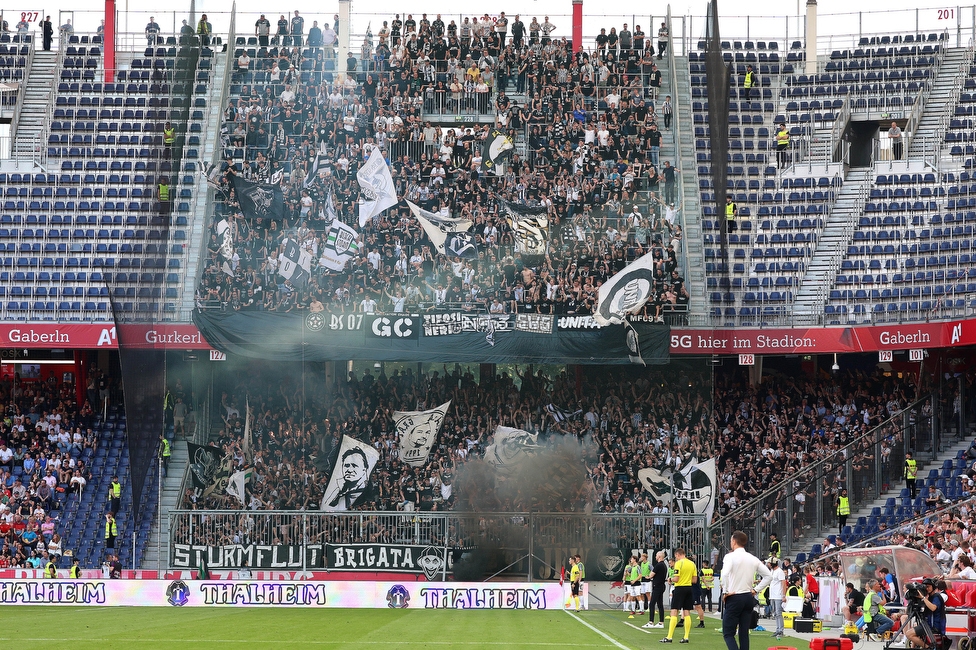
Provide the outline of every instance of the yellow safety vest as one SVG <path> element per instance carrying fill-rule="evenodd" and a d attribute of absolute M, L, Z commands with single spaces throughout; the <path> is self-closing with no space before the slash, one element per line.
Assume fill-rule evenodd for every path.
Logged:
<path fill-rule="evenodd" d="M 44 576 L 46 578 L 50 578 L 52 579 L 57 578 L 57 570 L 56 565 L 52 562 L 48 562 L 46 566 L 45 565 Z"/>
<path fill-rule="evenodd" d="M 714 585 L 714 570 L 710 568 L 704 568 L 701 570 L 702 574 L 702 582 L 701 586 L 705 589 L 712 589 Z"/>
<path fill-rule="evenodd" d="M 745 75 L 744 86 L 747 90 L 755 85 L 755 73 L 751 71 L 747 71 Z"/>
<path fill-rule="evenodd" d="M 105 538 L 108 539 L 111 537 L 117 537 L 118 532 L 117 529 L 116 520 L 112 519 L 111 521 L 106 521 L 105 530 Z"/>
<path fill-rule="evenodd" d="M 79 566 L 76 565 L 71 567 L 69 574 L 71 578 L 76 579 L 81 579 L 81 570 Z"/>
<path fill-rule="evenodd" d="M 796 596 L 803 597 L 804 595 L 803 589 L 800 587 L 795 585 L 788 588 L 787 595 L 792 597 Z"/>
<path fill-rule="evenodd" d="M 163 438 L 162 443 L 162 457 L 168 457 L 171 455 L 170 444 L 166 438 Z"/>
<path fill-rule="evenodd" d="M 785 146 L 789 145 L 790 140 L 790 136 L 788 131 L 784 129 L 776 133 L 777 146 Z"/>
<path fill-rule="evenodd" d="M 906 460 L 906 470 L 905 475 L 906 479 L 915 479 L 917 475 L 917 461 L 913 459 L 909 460 Z"/>
<path fill-rule="evenodd" d="M 168 129 L 164 129 L 164 144 L 173 144 L 175 137 L 175 129 L 172 128 Z"/>
<path fill-rule="evenodd" d="M 169 201 L 169 186 L 164 184 L 160 184 L 158 188 L 159 198 L 160 201 Z"/>
<path fill-rule="evenodd" d="M 121 497 L 122 487 L 120 483 L 114 482 L 110 484 L 109 493 L 110 497 L 119 498 Z"/>
<path fill-rule="evenodd" d="M 737 209 L 736 203 L 732 202 L 726 204 L 725 209 L 726 218 L 730 221 L 734 220 Z"/>
<path fill-rule="evenodd" d="M 839 497 L 838 500 L 837 515 L 850 515 L 850 505 L 848 497 Z"/>

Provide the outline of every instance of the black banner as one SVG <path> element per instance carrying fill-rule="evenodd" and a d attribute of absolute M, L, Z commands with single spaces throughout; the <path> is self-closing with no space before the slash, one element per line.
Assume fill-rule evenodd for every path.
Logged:
<path fill-rule="evenodd" d="M 595 365 L 631 363 L 624 325 L 598 326 L 589 316 L 555 317 L 508 315 L 490 318 L 491 328 L 484 327 L 489 315 L 449 314 L 424 314 L 419 318 L 401 314 L 360 318 L 357 314 L 336 316 L 326 313 L 227 312 L 205 310 L 194 312 L 194 321 L 209 344 L 221 351 L 253 358 L 308 361 L 347 360 L 431 362 L 588 364 Z M 661 336 L 650 337 L 662 347 L 660 351 L 646 349 L 642 340 L 641 354 L 648 362 L 667 363 L 669 359 L 669 326 L 657 323 Z M 411 319 L 413 323 L 400 322 L 397 336 L 397 319 Z M 340 325 L 346 329 L 332 329 Z"/>
<path fill-rule="evenodd" d="M 220 474 L 224 458 L 224 452 L 221 448 L 214 446 L 205 446 L 187 442 L 189 473 L 193 487 L 202 490 L 206 490 L 214 484 Z"/>
<path fill-rule="evenodd" d="M 345 544 L 339 545 L 327 544 L 325 554 L 327 567 L 333 571 L 401 572 L 410 573 L 424 573 L 428 580 L 433 580 L 444 573 L 445 569 L 449 573 L 451 569 L 451 552 L 446 553 L 443 547 L 382 544 Z"/>
<path fill-rule="evenodd" d="M 231 177 L 237 199 L 242 212 L 247 219 L 266 218 L 281 220 L 284 216 L 284 204 L 283 195 L 280 184 L 271 184 L 248 181 L 232 173 Z"/>
<path fill-rule="evenodd" d="M 208 569 L 236 569 L 246 567 L 252 569 L 325 569 L 323 545 L 261 545 L 257 544 L 239 545 L 213 546 L 174 544 L 172 566 L 176 568 L 198 568 L 205 558 Z"/>

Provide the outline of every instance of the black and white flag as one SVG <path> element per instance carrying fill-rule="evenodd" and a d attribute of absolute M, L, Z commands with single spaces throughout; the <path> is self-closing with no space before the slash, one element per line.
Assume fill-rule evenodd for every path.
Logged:
<path fill-rule="evenodd" d="M 532 207 L 499 200 L 500 205 L 506 212 L 506 218 L 515 236 L 516 252 L 522 255 L 531 256 L 542 256 L 546 255 L 549 236 L 549 230 L 548 209 L 543 206 L 536 206 Z"/>
<path fill-rule="evenodd" d="M 313 185 L 318 178 L 320 163 L 320 158 L 321 154 L 317 153 L 310 167 L 307 175 L 304 180 L 303 185 L 304 189 L 308 189 L 313 186 Z"/>
<path fill-rule="evenodd" d="M 284 199 L 280 184 L 260 183 L 246 180 L 237 175 L 231 174 L 232 183 L 242 212 L 247 219 L 266 218 L 280 220 L 284 218 Z"/>
<path fill-rule="evenodd" d="M 707 523 L 711 521 L 714 510 L 716 491 L 716 463 L 714 457 L 701 462 L 692 457 L 676 471 L 670 468 L 643 468 L 638 473 L 638 478 L 645 489 L 656 499 L 668 506 L 671 512 L 691 514 L 705 514 Z"/>
<path fill-rule="evenodd" d="M 341 271 L 345 266 L 348 260 L 359 254 L 360 249 L 359 234 L 351 227 L 337 219 L 333 219 L 320 258 L 320 265 L 335 271 Z"/>
<path fill-rule="evenodd" d="M 477 259 L 478 253 L 473 235 L 467 232 L 474 223 L 468 219 L 446 217 L 423 209 L 411 201 L 407 201 L 408 206 L 439 253 L 452 257 L 459 257 L 471 259 Z"/>
<path fill-rule="evenodd" d="M 205 490 L 211 487 L 216 479 L 224 458 L 224 452 L 220 447 L 199 445 L 192 443 L 188 443 L 189 465 L 189 471 L 191 482 L 194 488 L 201 490 Z"/>
<path fill-rule="evenodd" d="M 485 139 L 482 154 L 482 164 L 487 170 L 492 171 L 507 158 L 511 156 L 514 151 L 514 144 L 512 138 L 508 136 L 505 132 L 497 128 L 492 128 Z"/>
<path fill-rule="evenodd" d="M 436 441 L 439 431 L 451 402 L 449 401 L 439 406 L 425 411 L 395 411 L 393 417 L 398 438 L 399 459 L 411 467 L 419 467 L 427 464 L 430 451 Z"/>
<path fill-rule="evenodd" d="M 602 326 L 623 323 L 627 315 L 639 312 L 651 296 L 653 291 L 654 267 L 653 253 L 648 253 L 633 262 L 611 277 L 599 288 L 597 305 L 593 315 L 594 320 Z"/>
<path fill-rule="evenodd" d="M 361 194 L 359 204 L 359 219 L 360 227 L 364 227 L 371 218 L 396 205 L 398 201 L 396 190 L 392 177 L 390 169 L 379 148 L 375 146 L 365 164 L 356 172 Z"/>
<path fill-rule="evenodd" d="M 499 474 L 507 475 L 517 470 L 518 466 L 530 455 L 536 453 L 538 436 L 523 430 L 498 425 L 494 433 L 493 443 L 486 448 L 484 457 L 485 461 L 492 465 Z"/>
<path fill-rule="evenodd" d="M 671 328 L 666 324 L 660 324 L 656 325 L 642 320 L 629 320 L 624 323 L 626 342 L 629 358 L 632 363 L 643 365 L 667 365 L 670 360 L 670 344 Z"/>
<path fill-rule="evenodd" d="M 304 288 L 310 279 L 312 258 L 310 254 L 300 246 L 294 239 L 289 238 L 284 241 L 283 249 L 279 256 L 279 274 L 286 279 L 291 281 L 296 288 Z"/>
<path fill-rule="evenodd" d="M 551 403 L 545 407 L 547 412 L 552 416 L 555 422 L 560 423 L 577 416 L 582 413 L 582 408 L 575 411 L 569 411 L 561 408 Z"/>
<path fill-rule="evenodd" d="M 215 225 L 216 232 L 220 246 L 219 252 L 222 259 L 221 269 L 225 274 L 233 276 L 234 272 L 230 263 L 234 255 L 235 251 L 231 226 L 224 218 Z"/>
<path fill-rule="evenodd" d="M 374 491 L 369 481 L 372 472 L 379 458 L 379 452 L 371 446 L 347 435 L 343 435 L 336 465 L 333 469 L 320 505 L 320 511 L 344 511 L 349 510 L 370 497 Z"/>

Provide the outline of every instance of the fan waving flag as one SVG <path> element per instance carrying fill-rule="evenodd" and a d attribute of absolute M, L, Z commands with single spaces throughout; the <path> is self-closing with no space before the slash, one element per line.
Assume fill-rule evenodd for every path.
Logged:
<path fill-rule="evenodd" d="M 359 235 L 353 228 L 336 219 L 332 222 L 320 260 L 320 264 L 331 270 L 340 271 L 344 268 L 348 260 L 358 254 L 360 250 Z"/>
<path fill-rule="evenodd" d="M 489 132 L 485 140 L 482 155 L 482 163 L 487 170 L 493 170 L 507 158 L 512 155 L 514 148 L 514 144 L 511 138 L 503 131 L 493 127 Z"/>
<path fill-rule="evenodd" d="M 552 403 L 550 403 L 545 407 L 547 412 L 552 416 L 554 420 L 558 423 L 564 422 L 568 419 L 573 418 L 582 413 L 582 408 L 575 411 L 569 411 L 561 408 Z"/>
<path fill-rule="evenodd" d="M 594 320 L 601 325 L 620 324 L 624 322 L 626 315 L 639 312 L 651 296 L 653 290 L 654 264 L 653 253 L 648 253 L 625 267 L 600 286 L 597 305 L 593 315 Z"/>
<path fill-rule="evenodd" d="M 284 218 L 284 203 L 283 194 L 279 184 L 259 183 L 246 180 L 236 175 L 231 174 L 232 183 L 242 212 L 247 219 L 266 218 L 280 220 Z"/>
<path fill-rule="evenodd" d="M 372 497 L 375 490 L 369 482 L 370 475 L 379 459 L 379 452 L 371 446 L 344 434 L 339 450 L 339 454 L 324 493 L 319 509 L 325 511 L 344 511 L 349 510 Z"/>
<path fill-rule="evenodd" d="M 279 257 L 279 274 L 286 279 L 291 281 L 295 287 L 302 288 L 306 286 L 309 280 L 311 271 L 311 256 L 307 251 L 300 247 L 294 239 L 287 239 L 284 243 L 284 247 Z"/>
<path fill-rule="evenodd" d="M 522 255 L 533 256 L 541 256 L 546 255 L 549 235 L 548 209 L 543 206 L 536 206 L 532 207 L 499 200 L 499 203 L 507 215 L 506 219 L 514 233 L 516 242 L 516 252 Z"/>
<path fill-rule="evenodd" d="M 411 467 L 419 467 L 427 464 L 430 450 L 436 441 L 439 431 L 451 402 L 449 401 L 437 407 L 423 411 L 395 411 L 393 415 L 396 430 L 399 435 L 398 447 L 400 460 Z"/>
<path fill-rule="evenodd" d="M 407 201 L 408 206 L 438 251 L 443 255 L 473 259 L 478 257 L 477 247 L 473 236 L 467 232 L 473 224 L 470 220 L 446 217 L 424 210 L 412 202 Z"/>
<path fill-rule="evenodd" d="M 370 219 L 387 209 L 396 205 L 398 201 L 395 187 L 389 167 L 378 147 L 374 147 L 367 161 L 358 171 L 357 178 L 360 186 L 361 194 L 359 205 L 359 223 L 362 228 Z"/>

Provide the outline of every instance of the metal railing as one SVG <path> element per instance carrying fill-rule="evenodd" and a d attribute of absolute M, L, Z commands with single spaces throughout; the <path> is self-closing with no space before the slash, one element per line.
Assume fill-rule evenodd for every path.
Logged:
<path fill-rule="evenodd" d="M 685 204 L 686 175 L 693 173 L 695 192 L 699 186 L 697 165 L 692 165 L 690 170 L 684 163 L 680 134 L 682 133 L 682 124 L 677 90 L 678 86 L 678 77 L 675 52 L 675 47 L 669 47 L 667 51 L 670 77 L 669 86 L 675 105 L 672 110 L 672 125 L 671 134 L 675 150 L 675 158 L 674 165 L 679 171 L 676 182 L 678 183 L 677 194 L 680 199 L 678 207 L 682 238 L 678 252 L 683 277 L 690 278 L 688 264 L 689 242 L 687 224 L 688 216 Z M 667 8 L 666 22 L 669 32 L 673 35 L 670 4 Z"/>
<path fill-rule="evenodd" d="M 786 477 L 714 522 L 712 531 L 721 530 L 722 539 L 727 539 L 733 530 L 744 530 L 749 536 L 754 552 L 764 555 L 771 533 L 776 533 L 785 554 L 792 554 L 796 543 L 804 536 L 813 535 L 819 537 L 833 527 L 839 534 L 844 532 L 837 528 L 836 499 L 841 487 L 848 489 L 851 512 L 874 500 L 897 484 L 903 478 L 904 454 L 908 451 L 916 452 L 918 460 L 931 460 L 938 451 L 937 438 L 938 418 L 932 415 L 937 412 L 938 398 L 934 393 L 917 400 L 834 452 L 818 459 L 807 467 Z M 856 409 L 848 417 L 856 421 L 860 416 Z"/>
<path fill-rule="evenodd" d="M 447 552 L 457 548 L 492 547 L 499 551 L 484 567 L 484 578 L 492 574 L 549 579 L 558 577 L 560 568 L 570 554 L 580 553 L 588 564 L 588 580 L 609 579 L 604 570 L 616 573 L 618 566 L 597 567 L 597 559 L 609 549 L 622 550 L 621 561 L 635 549 L 685 548 L 689 556 L 708 559 L 712 544 L 704 514 L 671 514 L 494 513 L 357 511 L 343 513 L 267 511 L 216 511 L 174 510 L 169 513 L 170 523 L 168 567 L 197 569 L 197 566 L 175 566 L 175 545 L 211 547 L 255 544 L 259 545 L 392 544 L 428 546 Z M 307 566 L 307 553 L 301 553 L 302 569 L 331 568 L 327 566 Z"/>
<path fill-rule="evenodd" d="M 954 116 L 964 85 L 964 80 L 968 77 L 970 67 L 973 63 L 976 52 L 976 39 L 971 38 L 968 43 L 964 59 L 959 65 L 949 88 L 950 93 L 937 124 L 934 134 L 939 144 L 939 148 L 936 154 L 937 157 L 933 165 L 938 170 L 941 166 L 942 146 L 949 126 Z"/>

